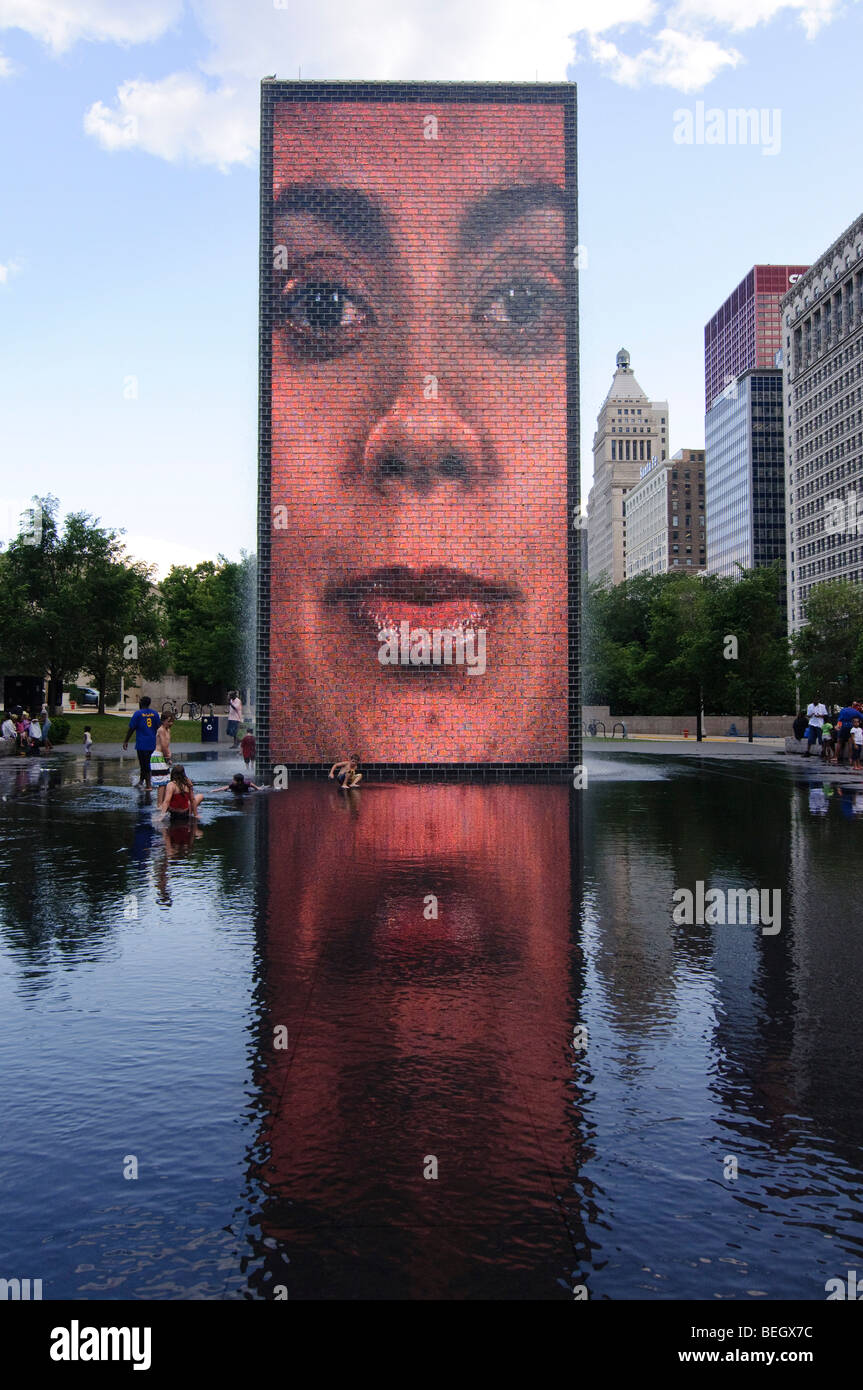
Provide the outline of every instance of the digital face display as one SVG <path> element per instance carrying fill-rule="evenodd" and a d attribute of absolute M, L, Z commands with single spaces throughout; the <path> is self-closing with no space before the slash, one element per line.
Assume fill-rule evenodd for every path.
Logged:
<path fill-rule="evenodd" d="M 260 693 L 269 763 L 320 765 L 354 754 L 363 764 L 564 764 L 571 746 L 574 633 L 572 510 L 578 498 L 574 416 L 574 97 L 571 87 L 495 89 L 492 101 L 458 89 L 374 88 L 310 91 L 309 84 L 265 84 L 264 245 L 262 256 L 262 400 L 261 637 L 265 656 Z"/>

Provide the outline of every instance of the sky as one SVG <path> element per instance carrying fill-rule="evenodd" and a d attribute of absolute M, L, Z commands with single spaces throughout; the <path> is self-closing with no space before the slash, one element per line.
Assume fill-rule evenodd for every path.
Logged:
<path fill-rule="evenodd" d="M 62 512 L 83 511 L 124 532 L 128 552 L 160 569 L 254 549 L 256 493 L 259 82 L 260 78 L 575 81 L 579 103 L 580 333 L 583 499 L 592 481 L 592 436 L 620 346 L 628 348 L 636 377 L 650 398 L 669 400 L 671 449 L 704 447 L 703 326 L 754 263 L 811 263 L 863 209 L 859 56 L 863 49 L 861 0 L 571 0 L 441 0 L 433 6 L 400 0 L 37 0 L 0 1 L 0 539 L 14 535 L 19 512 L 33 493 L 58 496 Z M 695 130 L 700 102 L 704 113 L 755 108 L 761 114 L 758 143 L 686 143 L 687 113 Z"/>

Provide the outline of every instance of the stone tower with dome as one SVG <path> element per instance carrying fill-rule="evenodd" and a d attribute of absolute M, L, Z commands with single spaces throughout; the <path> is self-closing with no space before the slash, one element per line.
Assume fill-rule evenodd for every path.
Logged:
<path fill-rule="evenodd" d="M 599 412 L 593 444 L 594 462 L 593 484 L 588 499 L 588 576 L 591 581 L 604 575 L 615 585 L 626 576 L 626 496 L 655 457 L 660 462 L 670 457 L 668 401 L 650 401 L 637 381 L 630 365 L 630 353 L 622 347 L 616 355 L 616 367 L 609 391 Z"/>

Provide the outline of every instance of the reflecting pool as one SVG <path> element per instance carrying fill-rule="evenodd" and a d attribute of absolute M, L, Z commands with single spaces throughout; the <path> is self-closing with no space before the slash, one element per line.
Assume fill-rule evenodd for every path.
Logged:
<path fill-rule="evenodd" d="M 825 1299 L 825 1281 L 863 1265 L 859 994 L 863 957 L 858 865 L 863 834 L 863 787 L 850 776 L 827 783 L 785 762 L 614 756 L 589 762 L 589 785 L 369 784 L 347 795 L 330 783 L 299 782 L 236 805 L 213 790 L 242 765 L 224 754 L 185 760 L 205 804 L 199 827 L 165 826 L 128 782 L 133 762 L 63 755 L 0 763 L 0 1003 L 4 1122 L 0 1142 L 4 1203 L 0 1276 L 42 1278 L 45 1298 L 536 1299 Z M 680 890 L 770 890 L 782 904 L 776 932 L 752 922 L 679 921 Z"/>

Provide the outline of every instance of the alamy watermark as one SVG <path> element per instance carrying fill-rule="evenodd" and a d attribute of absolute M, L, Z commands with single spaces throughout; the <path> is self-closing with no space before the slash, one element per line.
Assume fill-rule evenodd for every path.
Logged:
<path fill-rule="evenodd" d="M 685 145 L 745 145 L 760 146 L 762 155 L 779 155 L 781 147 L 781 108 L 705 108 L 704 101 L 696 101 L 694 109 L 678 108 L 673 113 L 674 126 L 673 137 L 675 143 Z"/>
<path fill-rule="evenodd" d="M 852 536 L 863 534 L 863 495 L 851 488 L 845 496 L 838 496 L 828 501 L 825 528 L 826 535 L 835 536 L 839 535 Z"/>
<path fill-rule="evenodd" d="M 725 890 L 717 888 L 706 889 L 703 881 L 696 881 L 694 892 L 687 888 L 676 889 L 672 896 L 675 903 L 672 918 L 676 925 L 761 925 L 762 935 L 776 935 L 781 929 L 781 889 L 738 888 Z"/>
<path fill-rule="evenodd" d="M 21 1301 L 42 1300 L 43 1279 L 18 1278 L 0 1278 L 0 1301 Z"/>
<path fill-rule="evenodd" d="M 458 665 L 467 667 L 467 675 L 482 675 L 486 669 L 486 628 L 459 627 L 440 629 L 412 628 L 408 620 L 402 620 L 399 627 L 382 628 L 378 633 L 379 644 L 378 659 L 381 665 L 420 666 Z"/>

